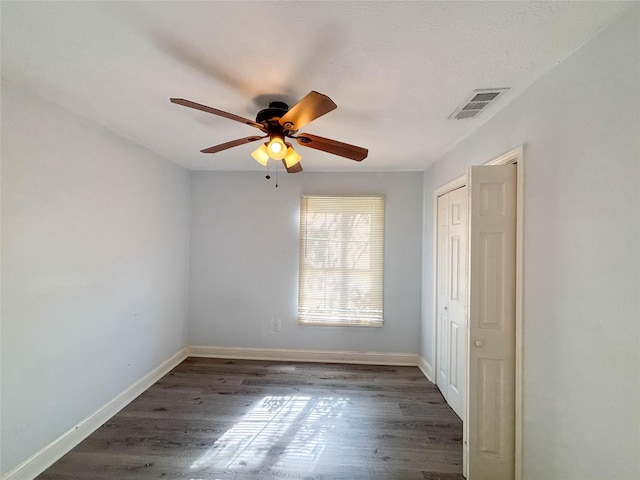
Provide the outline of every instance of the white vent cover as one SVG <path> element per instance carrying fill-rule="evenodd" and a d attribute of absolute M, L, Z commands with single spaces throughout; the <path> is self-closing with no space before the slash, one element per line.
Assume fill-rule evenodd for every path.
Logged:
<path fill-rule="evenodd" d="M 448 118 L 451 119 L 466 119 L 475 117 L 489 105 L 495 101 L 498 97 L 509 89 L 508 87 L 506 88 L 480 89 L 473 91 L 469 99 L 456 109 Z"/>

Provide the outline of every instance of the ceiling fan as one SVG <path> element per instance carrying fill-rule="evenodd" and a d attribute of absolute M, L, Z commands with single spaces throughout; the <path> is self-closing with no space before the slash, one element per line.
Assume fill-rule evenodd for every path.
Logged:
<path fill-rule="evenodd" d="M 231 141 L 201 150 L 202 153 L 216 153 L 237 146 L 246 144 L 268 138 L 268 140 L 252 153 L 253 158 L 263 165 L 267 165 L 269 159 L 282 160 L 288 173 L 297 173 L 303 170 L 300 164 L 301 157 L 284 138 L 294 138 L 300 145 L 358 161 L 362 161 L 369 154 L 367 149 L 311 134 L 303 133 L 297 134 L 298 130 L 307 124 L 338 107 L 327 95 L 312 91 L 290 108 L 286 103 L 278 101 L 271 102 L 267 108 L 258 112 L 255 121 L 230 113 L 187 100 L 179 98 L 170 98 L 171 102 L 246 124 L 261 130 L 266 135 L 260 136 L 250 136 Z"/>

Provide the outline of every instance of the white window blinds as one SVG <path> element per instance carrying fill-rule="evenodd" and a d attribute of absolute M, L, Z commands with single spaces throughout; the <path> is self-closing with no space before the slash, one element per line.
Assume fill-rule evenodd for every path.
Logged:
<path fill-rule="evenodd" d="M 301 202 L 299 294 L 298 305 L 299 322 L 305 324 L 382 326 L 383 320 L 383 267 L 384 245 L 384 196 L 321 196 L 303 195 Z"/>

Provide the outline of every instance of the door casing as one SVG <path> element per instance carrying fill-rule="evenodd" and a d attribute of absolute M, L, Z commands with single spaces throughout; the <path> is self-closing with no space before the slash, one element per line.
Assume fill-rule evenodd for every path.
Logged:
<path fill-rule="evenodd" d="M 524 216 L 524 146 L 521 145 L 483 164 L 484 165 L 501 165 L 516 164 L 517 169 L 516 220 L 516 281 L 515 356 L 515 480 L 522 480 L 522 454 L 523 440 L 522 436 L 523 414 L 523 293 L 523 278 Z M 437 198 L 463 186 L 467 185 L 467 177 L 466 172 L 434 190 L 433 197 L 433 259 L 437 258 Z M 434 319 L 432 332 L 434 357 L 433 371 L 437 373 L 437 313 L 436 309 L 437 283 L 437 273 L 434 267 L 433 272 L 433 289 L 432 293 L 433 305 L 432 318 Z M 463 470 L 466 476 L 467 468 L 467 458 L 468 446 L 463 445 Z M 463 420 L 465 430 L 469 427 L 465 407 L 465 414 Z M 467 351 L 467 372 L 469 372 L 469 356 Z M 465 440 L 468 436 L 466 430 Z M 469 289 L 473 288 L 472 284 Z"/>

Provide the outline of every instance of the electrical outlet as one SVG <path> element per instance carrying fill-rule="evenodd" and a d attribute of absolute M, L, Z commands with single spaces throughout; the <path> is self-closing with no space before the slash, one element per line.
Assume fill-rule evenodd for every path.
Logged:
<path fill-rule="evenodd" d="M 281 327 L 281 323 L 279 317 L 272 317 L 271 322 L 271 328 L 272 332 L 275 332 L 280 331 Z"/>

